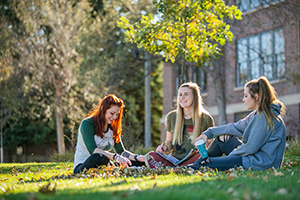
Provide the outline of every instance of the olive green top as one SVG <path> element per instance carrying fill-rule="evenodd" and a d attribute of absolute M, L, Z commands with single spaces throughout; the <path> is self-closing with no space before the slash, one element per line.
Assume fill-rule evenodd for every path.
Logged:
<path fill-rule="evenodd" d="M 195 147 L 192 141 L 194 127 L 192 118 L 190 119 L 184 119 L 183 133 L 183 137 L 182 144 L 180 145 L 176 144 L 174 145 L 173 143 L 173 150 L 171 154 L 175 157 L 179 159 L 183 158 L 188 154 L 191 149 L 195 148 Z M 176 110 L 173 110 L 167 114 L 166 121 L 166 130 L 171 133 L 174 134 L 176 119 Z M 203 113 L 201 119 L 201 125 L 200 132 L 197 134 L 199 135 L 210 127 L 214 126 L 214 123 L 213 119 L 209 114 Z"/>

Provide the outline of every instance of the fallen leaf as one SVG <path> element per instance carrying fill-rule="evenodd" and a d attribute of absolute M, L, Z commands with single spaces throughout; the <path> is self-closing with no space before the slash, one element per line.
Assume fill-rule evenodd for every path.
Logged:
<path fill-rule="evenodd" d="M 292 171 L 291 176 L 295 175 L 294 174 L 294 171 Z"/>
<path fill-rule="evenodd" d="M 237 183 L 236 187 L 240 187 L 243 186 L 244 183 L 243 182 L 238 184 Z"/>
<path fill-rule="evenodd" d="M 125 178 L 124 180 L 114 183 L 111 184 L 114 185 L 120 185 L 125 183 L 129 183 L 128 182 Z"/>
<path fill-rule="evenodd" d="M 125 198 L 129 196 L 129 194 L 128 193 L 124 193 L 120 196 L 123 198 Z"/>
<path fill-rule="evenodd" d="M 281 172 L 278 172 L 273 166 L 273 173 L 272 174 L 276 176 L 283 176 L 285 174 Z"/>
<path fill-rule="evenodd" d="M 29 193 L 28 200 L 37 200 L 37 198 L 36 194 L 31 193 L 30 195 Z"/>
<path fill-rule="evenodd" d="M 249 191 L 249 187 L 246 187 L 246 188 L 243 195 L 243 199 L 246 200 L 251 200 L 251 198 L 252 200 L 251 195 Z"/>
<path fill-rule="evenodd" d="M 152 180 L 156 178 L 156 174 L 155 174 L 149 179 L 153 179 Z"/>
<path fill-rule="evenodd" d="M 130 190 L 135 191 L 141 191 L 141 189 L 138 185 L 134 185 L 134 186 L 130 188 Z"/>
<path fill-rule="evenodd" d="M 229 176 L 231 177 L 227 178 L 227 181 L 231 181 L 234 180 L 234 176 Z"/>
<path fill-rule="evenodd" d="M 277 176 L 284 176 L 284 173 L 280 172 L 279 171 L 278 173 L 273 175 Z"/>
<path fill-rule="evenodd" d="M 203 175 L 199 170 L 196 174 L 196 175 L 203 176 Z"/>
<path fill-rule="evenodd" d="M 2 187 L 0 185 L 0 191 L 2 191 L 4 193 L 7 191 Z"/>
<path fill-rule="evenodd" d="M 50 188 L 51 182 L 47 183 L 49 184 L 40 187 L 39 192 L 43 194 L 51 194 L 51 195 L 55 194 L 56 190 L 56 181 L 55 184 L 51 190 Z"/>
<path fill-rule="evenodd" d="M 282 194 L 283 195 L 288 193 L 287 189 L 283 188 L 279 188 L 276 192 L 278 194 Z"/>
<path fill-rule="evenodd" d="M 153 186 L 153 189 L 157 189 L 157 184 L 156 182 Z"/>
<path fill-rule="evenodd" d="M 228 195 L 229 194 L 232 194 L 234 190 L 234 188 L 233 187 L 229 187 L 227 190 Z"/>
<path fill-rule="evenodd" d="M 119 168 L 122 172 L 126 167 L 125 165 L 120 165 Z"/>

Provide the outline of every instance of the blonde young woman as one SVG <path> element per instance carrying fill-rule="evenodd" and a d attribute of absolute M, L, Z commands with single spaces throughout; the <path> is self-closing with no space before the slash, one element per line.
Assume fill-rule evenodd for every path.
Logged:
<path fill-rule="evenodd" d="M 196 140 L 202 139 L 207 140 L 221 135 L 228 134 L 235 136 L 242 136 L 242 144 L 231 152 L 228 156 L 216 157 L 209 157 L 206 159 L 199 159 L 192 165 L 189 166 L 196 169 L 202 166 L 206 166 L 211 168 L 215 168 L 219 170 L 226 170 L 234 167 L 238 167 L 242 166 L 246 169 L 261 170 L 266 170 L 273 167 L 276 168 L 280 168 L 283 160 L 286 138 L 286 129 L 282 117 L 285 113 L 285 105 L 277 99 L 277 93 L 266 77 L 263 76 L 258 79 L 252 80 L 245 84 L 243 101 L 248 109 L 254 111 L 240 121 L 217 127 L 210 128 L 199 136 Z"/>
<path fill-rule="evenodd" d="M 195 140 L 201 133 L 214 125 L 213 119 L 208 112 L 204 109 L 199 86 L 195 83 L 189 82 L 183 84 L 179 87 L 177 101 L 177 109 L 172 111 L 167 114 L 165 123 L 167 132 L 165 142 L 158 146 L 155 152 L 153 151 L 149 152 L 146 156 L 146 165 L 151 168 L 163 166 L 169 166 L 174 167 L 175 165 L 158 154 L 158 153 L 163 153 L 170 154 L 179 160 L 185 157 L 189 153 L 191 149 L 195 149 L 194 142 Z M 189 159 L 179 165 L 185 165 L 190 164 L 194 162 L 200 157 L 199 152 Z"/>

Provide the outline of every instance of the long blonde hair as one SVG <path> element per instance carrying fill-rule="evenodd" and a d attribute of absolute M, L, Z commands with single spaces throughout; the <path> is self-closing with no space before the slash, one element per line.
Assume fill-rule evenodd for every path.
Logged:
<path fill-rule="evenodd" d="M 247 87 L 252 98 L 254 98 L 254 94 L 258 94 L 259 98 L 258 99 L 257 112 L 259 113 L 264 112 L 268 124 L 268 128 L 270 127 L 274 128 L 274 122 L 273 118 L 279 120 L 277 116 L 274 115 L 270 108 L 271 104 L 277 104 L 281 106 L 280 114 L 279 119 L 280 117 L 285 115 L 285 111 L 286 109 L 283 103 L 277 99 L 277 93 L 273 87 L 265 76 L 261 76 L 260 78 L 251 80 L 245 84 L 245 87 Z"/>
<path fill-rule="evenodd" d="M 193 105 L 192 114 L 192 119 L 194 127 L 193 132 L 192 143 L 200 134 L 202 117 L 203 113 L 209 114 L 208 113 L 203 106 L 203 103 L 200 91 L 200 87 L 195 83 L 189 82 L 186 83 L 184 83 L 179 87 L 178 91 L 179 91 L 182 87 L 187 87 L 191 89 L 193 94 L 193 100 L 192 107 Z M 177 100 L 176 121 L 173 136 L 173 145 L 176 144 L 182 145 L 183 136 L 183 132 L 184 118 L 183 109 L 180 105 L 178 100 L 179 98 L 179 92 L 178 92 L 177 99 Z"/>

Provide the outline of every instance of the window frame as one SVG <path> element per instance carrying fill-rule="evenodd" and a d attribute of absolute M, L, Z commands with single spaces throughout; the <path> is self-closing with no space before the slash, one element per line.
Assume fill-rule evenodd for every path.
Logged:
<path fill-rule="evenodd" d="M 204 67 L 201 67 L 193 66 L 192 71 L 192 81 L 198 84 L 201 90 L 201 93 L 206 93 L 207 91 L 207 74 L 203 68 Z"/>
<path fill-rule="evenodd" d="M 236 42 L 236 84 L 235 82 L 236 87 L 242 87 L 245 82 L 263 75 L 267 76 L 270 81 L 277 80 L 284 78 L 285 68 L 285 40 L 283 31 L 283 27 L 279 27 L 277 28 L 265 31 L 245 37 L 237 39 Z M 267 40 L 263 40 L 263 36 L 268 35 L 266 34 L 271 34 L 271 50 L 267 49 L 266 53 L 262 51 L 266 48 L 263 44 Z M 250 43 L 250 39 L 255 38 L 259 39 L 258 44 L 257 56 L 255 58 L 255 52 L 253 47 L 253 43 Z M 254 62 L 252 61 L 257 61 L 258 58 L 258 65 L 259 63 L 258 69 L 256 74 L 253 73 L 254 68 L 250 65 Z M 283 48 L 278 51 L 278 50 L 275 46 L 279 38 L 283 45 Z M 281 31 L 281 38 L 276 37 L 276 31 Z M 264 62 L 265 58 L 269 58 L 271 61 L 267 63 Z M 268 74 L 266 70 L 267 68 L 268 63 L 270 67 L 270 71 Z M 241 76 L 243 75 L 242 71 L 244 71 L 245 77 Z M 277 59 L 281 55 L 282 59 Z M 282 60 L 279 63 L 278 60 Z M 277 71 L 281 70 L 280 73 Z M 243 54 L 246 53 L 246 55 Z"/>
<path fill-rule="evenodd" d="M 247 14 L 247 13 L 255 11 L 259 9 L 260 8 L 264 8 L 277 3 L 283 2 L 285 0 L 256 0 L 254 1 L 258 3 L 253 3 L 252 4 L 253 0 L 235 0 L 235 4 L 238 8 L 240 10 L 244 13 L 242 14 Z"/>
<path fill-rule="evenodd" d="M 204 65 L 206 66 L 196 66 L 193 64 L 187 64 L 184 72 L 183 79 L 184 82 L 188 82 L 191 81 L 198 84 L 201 89 L 201 93 L 206 93 L 207 91 L 207 74 L 203 68 L 203 67 L 207 67 L 207 64 Z M 180 82 L 179 77 L 181 73 L 181 67 L 180 65 L 176 65 L 175 72 L 176 77 L 175 80 L 175 88 L 177 88 L 175 93 L 177 96 L 177 90 L 180 86 Z M 204 78 L 204 80 L 201 79 Z"/>

